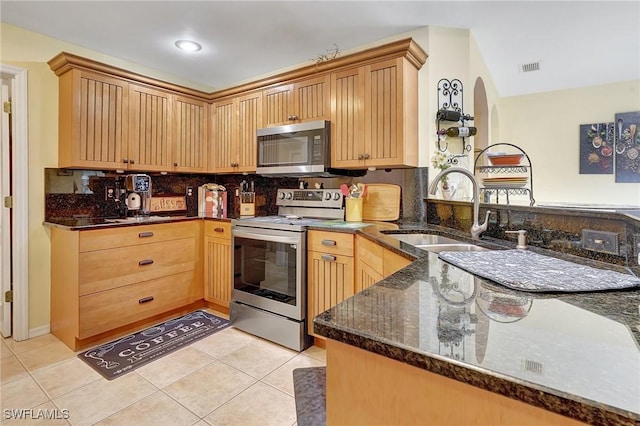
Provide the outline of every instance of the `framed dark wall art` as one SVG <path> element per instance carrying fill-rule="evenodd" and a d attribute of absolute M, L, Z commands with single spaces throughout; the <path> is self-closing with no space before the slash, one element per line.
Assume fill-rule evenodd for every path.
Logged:
<path fill-rule="evenodd" d="M 614 123 L 597 123 L 580 125 L 580 174 L 613 174 L 614 166 L 614 150 L 615 128 Z"/>
<path fill-rule="evenodd" d="M 621 113 L 615 114 L 615 181 L 623 183 L 640 183 L 640 111 L 635 112 Z"/>

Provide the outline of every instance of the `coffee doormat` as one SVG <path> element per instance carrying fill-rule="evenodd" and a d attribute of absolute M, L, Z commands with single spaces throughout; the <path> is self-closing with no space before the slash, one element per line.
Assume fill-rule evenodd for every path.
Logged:
<path fill-rule="evenodd" d="M 198 310 L 193 312 L 151 327 L 137 333 L 125 336 L 115 341 L 107 343 L 78 354 L 78 357 L 87 363 L 109 381 L 133 370 L 187 345 L 210 335 L 228 326 L 230 322 L 202 310 Z"/>

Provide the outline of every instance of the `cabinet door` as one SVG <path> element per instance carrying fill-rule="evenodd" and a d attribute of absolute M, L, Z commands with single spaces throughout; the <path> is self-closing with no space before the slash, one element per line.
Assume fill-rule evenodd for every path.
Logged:
<path fill-rule="evenodd" d="M 341 302 L 354 294 L 353 274 L 354 270 L 353 261 L 353 257 L 337 255 L 330 255 L 320 252 L 308 251 L 308 332 L 313 335 L 313 318 L 319 314 Z"/>
<path fill-rule="evenodd" d="M 60 76 L 59 83 L 59 167 L 102 168 L 123 168 L 128 128 L 128 107 L 129 83 L 123 80 L 88 71 L 72 70 Z"/>
<path fill-rule="evenodd" d="M 212 171 L 220 173 L 236 171 L 238 161 L 236 147 L 234 144 L 234 133 L 233 129 L 234 123 L 234 113 L 235 109 L 233 100 L 225 100 L 225 101 L 213 103 L 211 113 L 213 115 L 212 126 L 212 148 L 209 154 L 209 167 Z"/>
<path fill-rule="evenodd" d="M 372 166 L 397 167 L 417 165 L 417 122 L 415 126 L 415 135 L 413 121 L 405 122 L 413 115 L 417 115 L 417 71 L 413 72 L 409 66 L 405 66 L 403 57 L 365 66 L 364 126 L 365 154 L 366 166 Z"/>
<path fill-rule="evenodd" d="M 169 142 L 171 138 L 171 93 L 153 89 L 143 86 L 131 84 L 129 96 L 129 115 L 128 168 L 132 170 L 155 171 L 171 171 Z"/>
<path fill-rule="evenodd" d="M 383 253 L 383 272 L 384 278 L 407 266 L 413 262 L 406 258 L 395 253 L 389 250 L 385 249 Z"/>
<path fill-rule="evenodd" d="M 365 263 L 358 259 L 357 264 L 355 278 L 355 292 L 357 293 L 371 286 L 379 281 L 383 279 L 383 276 L 374 268 Z"/>
<path fill-rule="evenodd" d="M 231 240 L 209 237 L 205 237 L 205 269 L 204 273 L 205 287 L 205 300 L 209 301 L 228 308 L 231 297 L 232 282 L 231 261 Z"/>
<path fill-rule="evenodd" d="M 237 111 L 237 119 L 236 132 L 234 142 L 236 146 L 238 162 L 238 171 L 243 172 L 255 172 L 257 159 L 256 144 L 256 130 L 262 127 L 262 94 L 259 92 L 238 97 L 235 101 L 235 107 Z"/>
<path fill-rule="evenodd" d="M 326 75 L 312 78 L 294 83 L 294 95 L 292 111 L 292 115 L 296 117 L 295 120 L 302 121 L 330 119 L 330 75 Z"/>
<path fill-rule="evenodd" d="M 337 168 L 363 167 L 364 143 L 363 103 L 364 95 L 364 67 L 355 68 L 331 74 L 331 119 L 332 123 L 331 132 L 331 166 Z"/>
<path fill-rule="evenodd" d="M 174 96 L 173 112 L 174 120 L 173 124 L 174 128 L 172 141 L 173 151 L 173 171 L 184 172 L 205 172 L 207 168 L 207 121 L 208 103 L 181 96 Z"/>
<path fill-rule="evenodd" d="M 263 122 L 265 127 L 290 123 L 290 117 L 292 114 L 293 84 L 284 84 L 273 88 L 264 90 L 263 93 Z"/>

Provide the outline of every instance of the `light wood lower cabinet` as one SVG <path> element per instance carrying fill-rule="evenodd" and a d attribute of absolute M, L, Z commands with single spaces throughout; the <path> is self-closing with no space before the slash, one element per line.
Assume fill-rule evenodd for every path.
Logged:
<path fill-rule="evenodd" d="M 112 334 L 117 334 L 119 329 L 190 305 L 203 299 L 200 221 L 186 221 L 168 224 L 156 224 L 76 231 L 51 228 L 51 332 L 73 350 L 77 350 Z"/>
<path fill-rule="evenodd" d="M 353 245 L 354 234 L 309 230 L 307 236 L 308 253 L 307 262 L 308 284 L 307 310 L 308 326 L 308 333 L 313 335 L 313 318 L 321 313 L 354 294 L 353 274 L 354 270 Z"/>
<path fill-rule="evenodd" d="M 205 229 L 204 234 L 204 285 L 205 289 L 204 296 L 205 300 L 212 303 L 217 307 L 221 307 L 228 310 L 231 297 L 231 293 L 233 280 L 231 256 L 232 256 L 231 237 L 231 224 L 229 223 L 206 221 L 204 225 Z"/>
<path fill-rule="evenodd" d="M 356 266 L 355 283 L 356 293 L 363 290 L 411 263 L 409 259 L 395 253 L 362 236 L 356 236 L 356 255 L 357 259 Z"/>
<path fill-rule="evenodd" d="M 400 269 L 410 264 L 412 261 L 364 237 L 352 234 L 327 231 L 309 230 L 308 235 L 308 332 L 313 336 L 313 318 L 353 295 L 367 288 Z M 324 340 L 324 338 L 315 335 L 316 339 Z"/>

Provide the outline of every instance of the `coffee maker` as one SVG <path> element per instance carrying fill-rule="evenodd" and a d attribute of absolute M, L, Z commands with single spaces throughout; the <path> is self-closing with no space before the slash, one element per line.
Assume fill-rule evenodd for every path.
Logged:
<path fill-rule="evenodd" d="M 124 198 L 123 202 L 126 207 L 127 216 L 145 216 L 149 215 L 150 211 L 152 192 L 151 176 L 144 174 L 131 174 L 125 176 L 123 196 Z"/>

